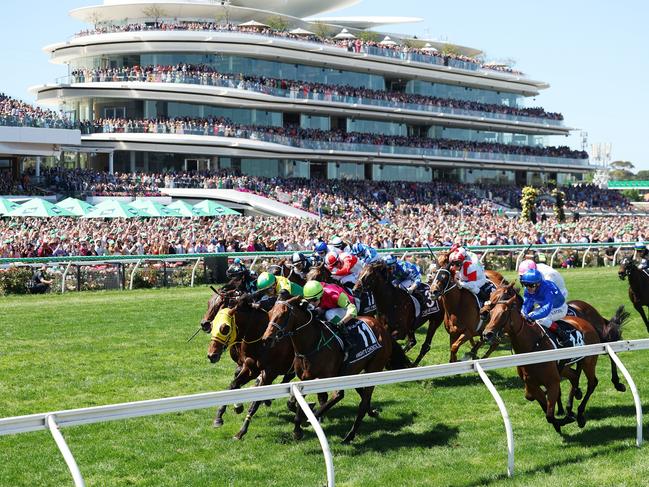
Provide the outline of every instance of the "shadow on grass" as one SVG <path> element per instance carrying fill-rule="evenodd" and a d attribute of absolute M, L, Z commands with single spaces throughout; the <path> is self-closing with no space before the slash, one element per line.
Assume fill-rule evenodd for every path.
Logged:
<path fill-rule="evenodd" d="M 577 444 L 587 446 L 592 446 L 633 439 L 636 437 L 636 426 L 614 426 L 610 425 L 594 426 L 587 423 L 585 429 L 579 431 L 575 434 L 570 435 L 564 434 L 563 437 L 565 443 Z"/>

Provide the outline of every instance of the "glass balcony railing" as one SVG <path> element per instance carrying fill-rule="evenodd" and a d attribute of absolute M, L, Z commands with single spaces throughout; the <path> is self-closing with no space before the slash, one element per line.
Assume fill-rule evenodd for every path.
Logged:
<path fill-rule="evenodd" d="M 517 123 L 542 125 L 548 127 L 563 127 L 563 121 L 555 119 L 457 108 L 434 104 L 421 104 L 362 97 L 337 95 L 326 91 L 308 91 L 296 89 L 290 90 L 272 87 L 256 82 L 214 77 L 209 73 L 202 75 L 192 75 L 180 72 L 173 73 L 158 73 L 127 76 L 93 74 L 92 76 L 79 75 L 66 77 L 57 79 L 57 84 L 68 84 L 94 82 L 150 82 L 188 84 L 219 87 L 251 91 L 288 99 L 320 101 L 350 105 L 362 105 L 429 113 L 468 117 Z"/>
<path fill-rule="evenodd" d="M 483 152 L 467 150 L 456 150 L 356 143 L 334 142 L 299 138 L 262 132 L 253 129 L 241 128 L 228 128 L 224 126 L 207 124 L 199 127 L 173 127 L 163 124 L 149 124 L 145 127 L 139 126 L 114 126 L 110 122 L 101 126 L 81 127 L 82 134 L 107 133 L 142 133 L 211 136 L 227 137 L 260 141 L 298 148 L 321 151 L 342 152 L 351 152 L 378 157 L 385 155 L 410 155 L 422 158 L 426 157 L 465 160 L 477 159 L 486 161 L 507 163 L 520 162 L 538 164 L 586 166 L 590 163 L 588 159 L 548 156 L 540 156 L 493 152 Z"/>
<path fill-rule="evenodd" d="M 19 127 L 41 128 L 52 129 L 74 129 L 78 128 L 73 122 L 66 120 L 48 118 L 44 117 L 26 116 L 22 117 L 10 116 L 0 116 L 0 126 Z"/>

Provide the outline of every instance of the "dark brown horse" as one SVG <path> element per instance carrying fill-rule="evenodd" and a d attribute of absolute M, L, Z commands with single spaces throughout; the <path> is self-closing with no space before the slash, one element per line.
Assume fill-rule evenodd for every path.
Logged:
<path fill-rule="evenodd" d="M 417 316 L 415 305 L 409 293 L 403 289 L 395 287 L 390 280 L 385 262 L 379 261 L 366 265 L 363 269 L 353 290 L 370 291 L 374 297 L 378 313 L 384 317 L 394 338 L 400 340 L 406 338 L 408 339 L 404 352 L 408 351 L 416 345 L 415 331 L 425 323 L 429 323 L 426 337 L 417 359 L 413 362 L 413 366 L 417 366 L 430 349 L 430 345 L 435 333 L 444 320 L 444 313 L 442 309 L 425 317 Z"/>
<path fill-rule="evenodd" d="M 279 376 L 283 376 L 283 382 L 289 381 L 296 376 L 292 371 L 294 352 L 290 340 L 280 340 L 272 350 L 265 347 L 262 342 L 262 336 L 268 323 L 268 314 L 263 310 L 253 306 L 247 296 L 239 298 L 233 295 L 224 295 L 222 305 L 213 319 L 214 323 L 211 331 L 212 337 L 210 341 L 207 356 L 212 363 L 218 362 L 226 348 L 229 352 L 231 357 L 238 364 L 236 376 L 229 387 L 230 390 L 239 388 L 257 378 L 256 386 L 269 385 Z M 234 437 L 239 440 L 246 434 L 252 418 L 259 408 L 260 402 L 252 402 L 242 427 Z M 221 406 L 217 411 L 213 426 L 218 427 L 223 424 L 223 416 L 226 406 Z"/>
<path fill-rule="evenodd" d="M 525 385 L 525 398 L 530 401 L 537 401 L 545 413 L 547 421 L 552 424 L 557 432 L 561 433 L 561 427 L 573 421 L 572 405 L 578 390 L 579 375 L 582 369 L 587 378 L 587 390 L 577 410 L 577 423 L 581 429 L 586 425 L 585 409 L 589 399 L 597 385 L 596 368 L 597 356 L 588 356 L 576 362 L 577 371 L 566 365 L 560 370 L 556 362 L 548 362 L 517 367 L 518 372 Z M 542 327 L 524 320 L 521 315 L 520 298 L 512 285 L 498 287 L 490 296 L 490 320 L 485 328 L 483 336 L 486 341 L 492 343 L 505 333 L 509 336 L 515 353 L 524 353 L 555 349 L 554 345 Z M 599 335 L 592 325 L 583 319 L 575 317 L 567 317 L 563 320 L 582 333 L 586 345 L 600 343 Z M 572 385 L 568 400 L 566 417 L 560 420 L 555 417 L 555 406 L 560 398 L 560 381 L 562 376 L 567 377 Z M 619 334 L 619 330 L 610 329 L 610 334 Z M 607 336 L 607 341 L 612 340 L 614 336 Z"/>
<path fill-rule="evenodd" d="M 649 276 L 637 267 L 633 260 L 629 258 L 624 258 L 621 263 L 618 274 L 619 278 L 623 280 L 628 276 L 629 286 L 629 297 L 634 307 L 640 315 L 649 333 L 649 320 L 644 310 L 644 306 L 649 306 Z"/>
<path fill-rule="evenodd" d="M 464 342 L 469 341 L 472 346 L 469 356 L 476 358 L 477 351 L 485 344 L 480 332 L 481 316 L 481 311 L 476 298 L 471 291 L 459 287 L 448 264 L 438 269 L 431 284 L 431 293 L 433 298 L 439 300 L 445 313 L 444 320 L 445 326 L 449 334 L 450 344 L 450 362 L 457 362 L 457 351 Z M 499 343 L 492 343 L 484 357 L 488 357 L 497 347 Z M 473 337 L 478 337 L 477 342 Z"/>
<path fill-rule="evenodd" d="M 361 372 L 378 372 L 386 367 L 393 368 L 407 367 L 409 362 L 402 350 L 390 336 L 381 319 L 370 317 L 360 317 L 366 333 L 370 330 L 381 347 L 368 356 L 348 365 L 344 363 L 344 351 L 332 329 L 315 317 L 308 304 L 297 297 L 286 301 L 278 301 L 269 313 L 270 321 L 263 339 L 273 343 L 289 335 L 295 351 L 295 372 L 301 380 L 307 380 L 357 374 Z M 371 408 L 371 399 L 374 387 L 356 389 L 361 398 L 355 422 L 344 439 L 345 444 L 353 440 L 365 415 L 376 417 L 379 413 Z M 332 397 L 315 412 L 315 416 L 319 419 L 332 407 L 344 397 L 344 391 L 336 391 Z M 304 420 L 303 412 L 300 408 L 296 413 L 294 421 L 294 438 L 299 439 L 303 438 L 302 424 Z"/>
<path fill-rule="evenodd" d="M 269 272 L 276 275 L 288 278 L 292 282 L 302 287 L 306 284 L 306 280 L 297 273 L 291 261 L 283 257 L 277 264 L 273 264 L 269 266 L 268 271 Z"/>

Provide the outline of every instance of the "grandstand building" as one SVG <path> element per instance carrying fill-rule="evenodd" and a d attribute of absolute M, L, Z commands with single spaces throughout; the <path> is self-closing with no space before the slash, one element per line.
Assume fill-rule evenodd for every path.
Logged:
<path fill-rule="evenodd" d="M 124 172 L 232 168 L 249 175 L 427 181 L 445 179 L 467 182 L 499 182 L 519 185 L 551 179 L 563 184 L 593 169 L 586 155 L 568 151 L 540 155 L 530 149 L 556 145 L 570 132 L 561 115 L 523 109 L 549 84 L 528 77 L 506 66 L 480 63 L 478 49 L 376 32 L 383 25 L 416 21 L 421 19 L 319 17 L 360 0 L 104 0 L 104 4 L 72 10 L 71 16 L 92 26 L 65 41 L 45 47 L 53 63 L 66 64 L 70 75 L 53 83 L 32 88 L 39 102 L 60 107 L 74 121 L 82 123 L 82 142 L 90 168 Z M 182 118 L 186 124 L 155 122 Z M 368 91 L 362 94 L 340 94 L 351 89 Z M 385 143 L 376 143 L 377 137 L 386 137 Z M 411 137 L 417 144 L 403 143 Z"/>

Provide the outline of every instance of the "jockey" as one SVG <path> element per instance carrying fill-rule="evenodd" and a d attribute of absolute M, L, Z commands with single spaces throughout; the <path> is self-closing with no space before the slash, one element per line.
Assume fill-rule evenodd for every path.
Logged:
<path fill-rule="evenodd" d="M 450 270 L 455 271 L 455 276 L 459 287 L 467 289 L 473 293 L 482 302 L 488 300 L 491 288 L 486 278 L 484 269 L 481 263 L 475 254 L 467 252 L 463 247 L 459 247 L 449 255 Z"/>
<path fill-rule="evenodd" d="M 525 260 L 519 265 L 518 270 L 519 277 L 523 275 L 528 271 L 534 269 L 538 270 L 542 275 L 544 280 L 552 281 L 559 289 L 566 300 L 568 299 L 568 291 L 563 278 L 558 271 L 547 265 L 540 263 L 538 264 L 532 260 L 528 259 Z"/>
<path fill-rule="evenodd" d="M 567 313 L 568 307 L 564 297 L 558 287 L 551 280 L 544 280 L 543 275 L 537 269 L 531 269 L 520 277 L 520 282 L 525 286 L 524 301 L 521 312 L 522 316 L 526 319 L 537 323 L 557 335 L 561 346 L 568 346 L 570 342 L 570 338 L 562 328 L 557 325 L 556 321 L 565 317 Z"/>
<path fill-rule="evenodd" d="M 305 255 L 301 252 L 295 252 L 291 257 L 291 261 L 293 265 L 293 268 L 297 275 L 304 278 L 309 271 L 313 264 L 313 259 Z"/>
<path fill-rule="evenodd" d="M 646 272 L 649 267 L 649 260 L 648 256 L 649 252 L 649 247 L 643 242 L 635 242 L 634 249 L 640 259 L 640 261 L 637 268 Z"/>
<path fill-rule="evenodd" d="M 329 247 L 326 242 L 320 241 L 315 245 L 313 255 L 313 259 L 314 263 L 319 263 L 324 262 L 325 255 L 330 251 Z"/>
<path fill-rule="evenodd" d="M 388 254 L 382 258 L 391 271 L 393 280 L 392 283 L 394 286 L 402 288 L 406 290 L 411 294 L 416 290 L 421 282 L 421 272 L 419 266 L 413 263 L 402 260 L 398 260 L 394 255 Z"/>
<path fill-rule="evenodd" d="M 239 258 L 236 258 L 226 271 L 226 277 L 236 285 L 236 287 L 247 293 L 253 293 L 257 291 L 256 276 L 243 264 Z"/>
<path fill-rule="evenodd" d="M 336 254 L 330 251 L 325 258 L 325 265 L 332 272 L 332 277 L 338 280 L 343 284 L 355 284 L 359 276 L 362 269 L 362 263 L 354 255 L 346 253 Z"/>
<path fill-rule="evenodd" d="M 335 284 L 328 284 L 315 281 L 308 281 L 304 287 L 304 298 L 317 309 L 324 313 L 325 319 L 336 326 L 343 337 L 347 337 L 347 327 L 342 326 L 351 320 L 357 317 L 357 309 L 352 298 L 344 288 Z"/>
<path fill-rule="evenodd" d="M 339 236 L 334 236 L 329 243 L 329 250 L 338 254 L 343 253 L 350 253 L 351 249 L 349 245 L 343 241 Z"/>
<path fill-rule="evenodd" d="M 367 265 L 380 259 L 377 250 L 370 246 L 362 243 L 355 243 L 351 249 L 351 254 L 357 257 L 361 261 L 363 265 Z"/>
<path fill-rule="evenodd" d="M 258 292 L 263 293 L 263 298 L 268 298 L 277 297 L 282 291 L 289 293 L 291 297 L 302 296 L 302 287 L 290 281 L 289 279 L 282 276 L 276 276 L 268 272 L 264 272 L 257 278 L 257 286 Z"/>

